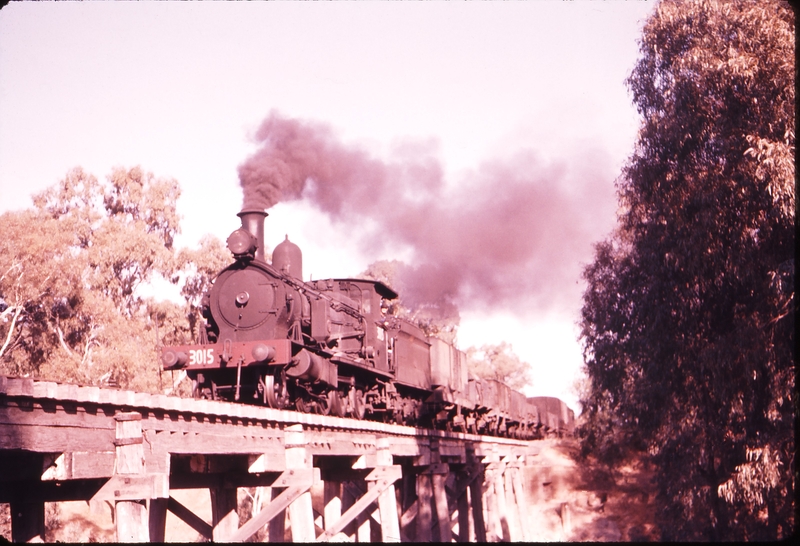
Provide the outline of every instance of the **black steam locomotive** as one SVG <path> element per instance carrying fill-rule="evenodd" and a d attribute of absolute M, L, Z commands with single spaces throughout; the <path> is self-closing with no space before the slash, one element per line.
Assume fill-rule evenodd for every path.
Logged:
<path fill-rule="evenodd" d="M 265 262 L 263 236 L 266 211 L 246 210 L 239 213 L 243 225 L 228 237 L 227 246 L 236 261 L 220 272 L 203 301 L 203 313 L 206 323 L 195 345 L 163 347 L 161 359 L 165 370 L 185 369 L 192 381 L 194 397 L 260 403 L 270 407 L 345 417 L 377 419 L 394 423 L 524 438 L 569 431 L 575 414 L 543 399 L 528 399 L 499 381 L 468 378 L 465 354 L 440 339 L 426 337 L 416 325 L 388 313 L 389 302 L 398 295 L 384 283 L 362 279 L 332 279 L 303 282 L 302 277 L 302 253 L 288 238 L 274 249 L 271 264 Z"/>

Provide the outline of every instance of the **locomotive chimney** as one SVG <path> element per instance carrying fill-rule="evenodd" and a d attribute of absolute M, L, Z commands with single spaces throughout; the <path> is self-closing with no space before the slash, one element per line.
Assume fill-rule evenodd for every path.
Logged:
<path fill-rule="evenodd" d="M 257 244 L 255 255 L 255 259 L 265 262 L 264 247 L 264 220 L 269 214 L 263 210 L 255 209 L 245 209 L 237 214 L 241 219 L 242 227 L 256 238 Z"/>

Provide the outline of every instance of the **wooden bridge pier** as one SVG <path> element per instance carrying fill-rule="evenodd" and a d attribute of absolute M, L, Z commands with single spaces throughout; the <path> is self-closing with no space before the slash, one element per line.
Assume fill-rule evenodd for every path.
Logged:
<path fill-rule="evenodd" d="M 536 450 L 530 442 L 304 414 L 239 405 L 0 377 L 0 501 L 11 505 L 13 542 L 42 541 L 45 529 L 44 503 L 71 500 L 102 500 L 113 504 L 118 542 L 164 542 L 168 511 L 213 542 L 242 542 L 267 527 L 269 541 L 425 542 L 520 541 L 527 540 L 524 512 L 527 503 L 522 478 L 522 467 L 532 464 Z M 210 490 L 211 522 L 205 521 L 170 495 L 176 489 Z M 256 488 L 264 502 L 249 520 L 239 522 L 238 488 Z"/>

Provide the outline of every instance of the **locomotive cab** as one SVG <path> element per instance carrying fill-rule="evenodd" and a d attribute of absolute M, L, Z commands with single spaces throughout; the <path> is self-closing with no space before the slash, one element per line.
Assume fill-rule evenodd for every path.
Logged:
<path fill-rule="evenodd" d="M 310 336 L 333 351 L 334 359 L 346 363 L 370 368 L 388 375 L 394 372 L 390 355 L 392 350 L 382 310 L 382 300 L 396 299 L 397 294 L 381 282 L 362 279 L 328 279 L 308 282 L 308 285 L 325 297 L 311 299 L 311 315 Z"/>

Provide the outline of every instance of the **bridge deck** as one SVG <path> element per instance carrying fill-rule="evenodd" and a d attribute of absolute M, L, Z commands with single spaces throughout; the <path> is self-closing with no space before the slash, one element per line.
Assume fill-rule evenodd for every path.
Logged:
<path fill-rule="evenodd" d="M 428 541 L 432 536 L 449 541 L 455 531 L 460 540 L 484 540 L 493 533 L 500 539 L 526 539 L 518 508 L 524 497 L 519 468 L 531 464 L 537 451 L 534 442 L 442 431 L 286 411 L 241 404 L 181 398 L 0 376 L 0 493 L 0 502 L 12 504 L 12 540 L 25 541 L 44 535 L 44 502 L 101 499 L 116 503 L 118 540 L 162 540 L 167 509 L 213 540 L 244 540 L 268 524 L 271 538 L 282 538 L 285 511 L 290 513 L 292 539 L 302 541 L 331 539 Z M 236 487 L 271 487 L 272 501 L 258 514 L 240 527 L 236 510 Z M 206 523 L 169 496 L 170 489 L 210 488 L 214 521 Z M 314 523 L 310 489 L 321 480 L 324 484 L 326 512 L 322 528 Z"/>

